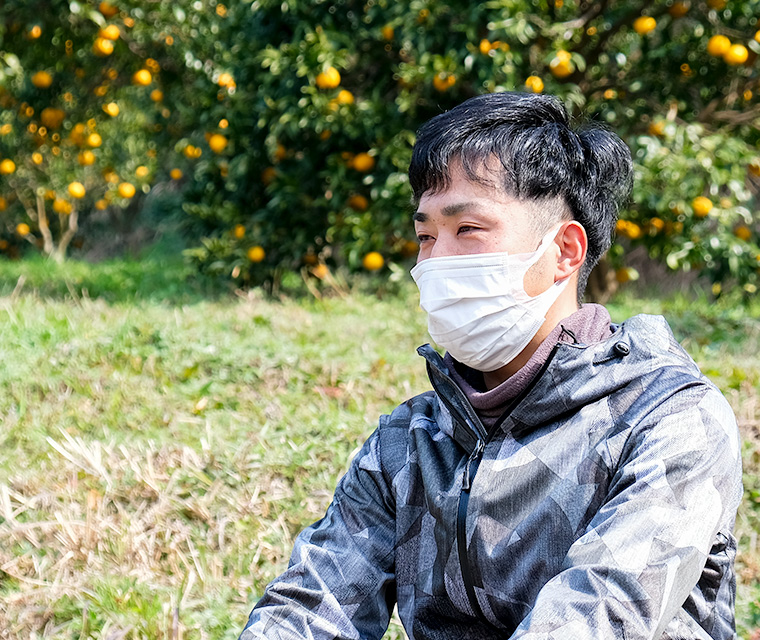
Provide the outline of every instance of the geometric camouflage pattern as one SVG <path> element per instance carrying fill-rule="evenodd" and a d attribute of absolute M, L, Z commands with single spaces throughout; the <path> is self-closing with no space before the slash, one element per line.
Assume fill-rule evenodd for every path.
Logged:
<path fill-rule="evenodd" d="M 240 640 L 273 639 L 382 638 L 395 603 L 409 638 L 416 640 L 460 639 L 565 640 L 734 638 L 735 540 L 731 533 L 742 492 L 739 433 L 730 406 L 674 339 L 662 317 L 636 316 L 618 327 L 609 339 L 591 345 L 559 343 L 546 366 L 488 437 L 471 484 L 464 520 L 464 560 L 458 548 L 457 515 L 469 459 L 482 428 L 472 408 L 450 378 L 442 359 L 430 348 L 422 347 L 434 389 L 408 401 L 380 421 L 339 484 L 325 517 L 298 535 L 288 569 L 268 586 L 252 613 Z M 469 599 L 463 573 L 469 575 L 477 612 Z"/>

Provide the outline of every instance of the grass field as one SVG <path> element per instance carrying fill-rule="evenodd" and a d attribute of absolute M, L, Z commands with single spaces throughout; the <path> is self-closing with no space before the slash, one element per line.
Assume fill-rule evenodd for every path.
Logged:
<path fill-rule="evenodd" d="M 261 588 L 284 567 L 295 533 L 321 515 L 353 452 L 375 426 L 378 416 L 428 386 L 416 346 L 428 340 L 413 286 L 369 280 L 339 294 L 268 299 L 258 293 L 209 295 L 180 262 L 151 259 L 91 266 L 72 262 L 59 268 L 44 262 L 0 264 L 0 448 L 0 638 L 149 638 L 236 638 Z M 639 312 L 666 314 L 676 334 L 734 406 L 745 438 L 746 498 L 736 527 L 740 543 L 738 612 L 741 637 L 748 638 L 760 627 L 760 503 L 760 416 L 759 311 L 704 300 L 637 298 L 627 295 L 609 305 L 614 321 Z M 402 637 L 395 622 L 387 637 Z"/>

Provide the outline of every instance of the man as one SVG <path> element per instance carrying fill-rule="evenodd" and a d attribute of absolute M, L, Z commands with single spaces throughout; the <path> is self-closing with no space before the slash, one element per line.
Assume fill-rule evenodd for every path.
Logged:
<path fill-rule="evenodd" d="M 736 544 L 731 532 L 741 493 L 739 441 L 735 421 L 727 403 L 675 341 L 663 318 L 639 316 L 615 326 L 603 306 L 578 305 L 590 270 L 609 247 L 619 205 L 629 194 L 632 169 L 629 151 L 616 135 L 601 129 L 571 130 L 565 109 L 551 96 L 499 93 L 476 97 L 426 123 L 419 132 L 409 173 L 417 209 L 414 218 L 421 249 L 413 271 L 433 339 L 448 352 L 443 359 L 428 345 L 420 348 L 434 390 L 411 399 L 382 419 L 340 482 L 326 516 L 299 535 L 287 571 L 269 584 L 240 639 L 381 638 L 395 603 L 409 638 L 417 639 L 733 639 Z"/>

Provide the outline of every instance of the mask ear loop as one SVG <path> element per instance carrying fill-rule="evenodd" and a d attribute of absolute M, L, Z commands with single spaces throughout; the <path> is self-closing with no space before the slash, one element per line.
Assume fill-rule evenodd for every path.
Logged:
<path fill-rule="evenodd" d="M 530 296 L 525 292 L 524 285 L 524 280 L 528 270 L 542 258 L 550 246 L 556 239 L 558 232 L 562 227 L 564 223 L 561 223 L 545 234 L 541 240 L 538 247 L 534 252 L 519 254 L 515 254 L 511 257 L 520 261 L 520 267 L 522 271 L 520 278 L 520 284 L 522 291 L 525 295 L 524 302 L 542 295 L 553 295 L 555 300 L 558 298 L 568 283 L 570 276 L 568 276 L 551 284 L 546 290 L 534 296 Z M 548 294 L 556 288 L 555 294 Z"/>

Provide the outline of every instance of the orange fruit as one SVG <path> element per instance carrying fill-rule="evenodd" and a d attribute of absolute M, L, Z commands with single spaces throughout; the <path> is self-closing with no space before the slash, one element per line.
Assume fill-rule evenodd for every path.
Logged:
<path fill-rule="evenodd" d="M 316 78 L 316 84 L 319 89 L 333 89 L 340 85 L 341 78 L 340 73 L 334 67 L 330 66 L 324 71 L 319 73 Z"/>
<path fill-rule="evenodd" d="M 618 234 L 631 239 L 638 239 L 642 234 L 641 227 L 637 223 L 623 219 L 617 221 L 615 229 Z"/>
<path fill-rule="evenodd" d="M 738 225 L 734 231 L 734 235 L 738 238 L 746 242 L 747 242 L 751 239 L 752 235 L 751 229 L 745 225 Z"/>
<path fill-rule="evenodd" d="M 742 64 L 748 59 L 748 50 L 744 45 L 738 44 L 733 44 L 723 55 L 724 60 L 727 64 L 735 66 Z"/>
<path fill-rule="evenodd" d="M 656 21 L 654 17 L 648 16 L 641 16 L 635 20 L 633 24 L 633 29 L 640 35 L 645 35 L 653 31 L 656 27 Z"/>
<path fill-rule="evenodd" d="M 237 239 L 242 239 L 245 235 L 246 230 L 244 225 L 240 224 L 237 224 L 233 229 L 233 236 Z"/>
<path fill-rule="evenodd" d="M 111 55 L 114 49 L 114 44 L 112 40 L 103 37 L 99 37 L 94 40 L 93 46 L 93 52 L 97 55 L 101 57 L 105 57 Z"/>
<path fill-rule="evenodd" d="M 374 168 L 375 164 L 375 160 L 370 154 L 365 152 L 361 152 L 354 157 L 352 164 L 353 168 L 360 172 L 365 173 L 370 171 Z"/>
<path fill-rule="evenodd" d="M 50 107 L 45 107 L 40 114 L 40 120 L 44 126 L 45 126 L 49 129 L 57 129 L 62 123 L 65 117 L 65 112 L 61 109 Z"/>
<path fill-rule="evenodd" d="M 75 181 L 69 184 L 67 188 L 68 192 L 73 198 L 80 199 L 86 195 L 86 191 L 84 186 L 81 182 Z"/>
<path fill-rule="evenodd" d="M 110 168 L 105 168 L 102 173 L 105 180 L 110 183 L 114 184 L 119 181 L 118 175 Z"/>
<path fill-rule="evenodd" d="M 6 159 L 0 161 L 0 175 L 9 175 L 14 173 L 16 169 L 15 162 L 10 159 Z"/>
<path fill-rule="evenodd" d="M 419 249 L 419 245 L 416 241 L 408 240 L 404 242 L 401 248 L 401 252 L 402 256 L 408 258 L 417 255 Z"/>
<path fill-rule="evenodd" d="M 329 268 L 326 264 L 322 263 L 318 263 L 312 268 L 311 272 L 316 278 L 322 279 L 326 278 L 329 274 Z"/>
<path fill-rule="evenodd" d="M 86 139 L 85 134 L 86 128 L 83 123 L 77 123 L 73 128 L 70 135 L 71 141 L 80 146 L 86 143 Z"/>
<path fill-rule="evenodd" d="M 177 168 L 173 168 L 170 172 L 170 177 L 174 180 L 179 180 L 183 177 L 183 173 L 181 169 Z"/>
<path fill-rule="evenodd" d="M 756 177 L 760 177 L 760 159 L 755 159 L 750 162 L 748 168 L 749 172 Z"/>
<path fill-rule="evenodd" d="M 381 30 L 381 35 L 384 40 L 388 41 L 393 40 L 394 36 L 394 28 L 389 25 L 385 25 Z"/>
<path fill-rule="evenodd" d="M 105 0 L 99 3 L 98 10 L 105 18 L 110 18 L 114 16 L 118 13 L 118 8 L 114 6 L 110 3 Z"/>
<path fill-rule="evenodd" d="M 42 32 L 41 27 L 38 25 L 34 25 L 28 32 L 27 34 L 30 40 L 31 39 L 35 39 L 39 38 Z"/>
<path fill-rule="evenodd" d="M 103 106 L 103 111 L 110 116 L 114 117 L 118 116 L 120 112 L 120 108 L 116 102 L 111 102 Z"/>
<path fill-rule="evenodd" d="M 32 160 L 35 165 L 41 165 L 43 161 L 43 157 L 41 153 L 37 152 L 36 152 L 31 155 Z"/>
<path fill-rule="evenodd" d="M 218 76 L 217 84 L 222 87 L 230 88 L 235 86 L 235 81 L 233 77 L 230 73 L 224 72 Z"/>
<path fill-rule="evenodd" d="M 648 134 L 656 136 L 660 136 L 664 135 L 665 131 L 666 122 L 663 120 L 659 120 L 650 124 L 648 128 Z"/>
<path fill-rule="evenodd" d="M 378 251 L 373 251 L 368 253 L 363 257 L 362 264 L 365 269 L 369 271 L 377 271 L 384 266 L 384 258 Z"/>
<path fill-rule="evenodd" d="M 137 167 L 135 171 L 135 175 L 139 178 L 144 178 L 148 176 L 149 174 L 149 168 L 143 165 L 141 165 Z"/>
<path fill-rule="evenodd" d="M 25 223 L 19 223 L 16 227 L 16 231 L 19 235 L 24 236 L 28 235 L 31 231 L 29 225 Z"/>
<path fill-rule="evenodd" d="M 676 2 L 668 9 L 669 15 L 675 19 L 680 18 L 684 16 L 688 13 L 689 9 L 689 4 L 686 2 Z"/>
<path fill-rule="evenodd" d="M 760 30 L 758 30 L 754 35 L 754 40 L 759 43 L 760 43 Z"/>
<path fill-rule="evenodd" d="M 276 169 L 273 167 L 267 167 L 262 171 L 261 176 L 261 180 L 263 184 L 267 185 L 271 184 L 274 180 L 276 176 Z"/>
<path fill-rule="evenodd" d="M 249 248 L 247 252 L 247 256 L 250 261 L 254 263 L 258 263 L 263 261 L 265 257 L 265 251 L 262 247 L 257 245 Z"/>
<path fill-rule="evenodd" d="M 349 91 L 344 89 L 339 92 L 336 99 L 338 103 L 342 105 L 353 104 L 355 101 L 353 94 Z"/>
<path fill-rule="evenodd" d="M 348 206 L 353 209 L 360 212 L 366 211 L 369 205 L 368 199 L 364 196 L 360 194 L 353 194 L 348 200 Z"/>
<path fill-rule="evenodd" d="M 151 84 L 152 80 L 152 75 L 150 71 L 146 69 L 141 69 L 133 74 L 132 78 L 132 82 L 137 85 L 142 86 L 147 86 Z"/>
<path fill-rule="evenodd" d="M 108 206 L 108 202 L 104 199 L 100 199 L 95 202 L 95 208 L 100 211 L 106 210 Z"/>
<path fill-rule="evenodd" d="M 96 157 L 94 153 L 90 150 L 84 150 L 79 153 L 77 157 L 79 164 L 83 166 L 88 166 L 92 165 L 96 161 Z"/>
<path fill-rule="evenodd" d="M 629 222 L 627 229 L 627 234 L 630 239 L 638 239 L 642 234 L 641 227 L 637 224 L 633 222 Z"/>
<path fill-rule="evenodd" d="M 731 47 L 731 43 L 728 37 L 718 34 L 713 36 L 708 40 L 707 49 L 708 54 L 715 57 L 722 57 Z"/>
<path fill-rule="evenodd" d="M 0 211 L 4 211 L 6 210 L 8 205 L 6 197 L 0 196 Z"/>
<path fill-rule="evenodd" d="M 209 146 L 214 153 L 219 153 L 223 152 L 227 145 L 228 141 L 226 137 L 220 134 L 214 134 L 209 137 L 208 142 Z"/>
<path fill-rule="evenodd" d="M 549 66 L 551 72 L 556 78 L 561 79 L 571 75 L 575 69 L 571 59 L 571 54 L 567 51 L 561 50 L 556 52 L 555 56 L 551 61 Z"/>
<path fill-rule="evenodd" d="M 439 72 L 433 79 L 433 85 L 436 90 L 440 92 L 445 92 L 449 89 L 456 84 L 457 79 L 455 75 L 444 72 Z"/>
<path fill-rule="evenodd" d="M 93 132 L 87 136 L 86 143 L 87 141 L 88 146 L 95 148 L 100 147 L 102 143 L 102 137 L 97 133 Z"/>
<path fill-rule="evenodd" d="M 53 81 L 53 76 L 49 72 L 45 71 L 39 71 L 32 75 L 31 80 L 32 83 L 35 87 L 43 89 L 50 87 Z"/>
<path fill-rule="evenodd" d="M 122 198 L 131 198 L 135 195 L 136 191 L 135 186 L 128 182 L 123 182 L 118 185 L 117 191 Z"/>
<path fill-rule="evenodd" d="M 713 207 L 712 201 L 708 198 L 704 196 L 699 196 L 694 198 L 692 202 L 692 208 L 695 216 L 701 218 L 707 217 Z"/>
<path fill-rule="evenodd" d="M 492 45 L 490 41 L 486 39 L 482 39 L 479 44 L 479 51 L 484 55 L 488 55 L 492 49 Z"/>
<path fill-rule="evenodd" d="M 120 30 L 118 26 L 114 24 L 111 24 L 99 30 L 99 36 L 105 39 L 115 41 L 120 37 Z"/>
<path fill-rule="evenodd" d="M 726 0 L 707 0 L 707 3 L 710 8 L 717 10 L 721 10 L 725 8 L 726 4 Z"/>
<path fill-rule="evenodd" d="M 64 215 L 69 215 L 72 210 L 72 206 L 70 202 L 61 198 L 55 198 L 52 207 L 54 212 Z"/>
<path fill-rule="evenodd" d="M 158 89 L 154 89 L 150 94 L 150 99 L 155 102 L 160 102 L 162 101 L 164 96 L 162 91 Z"/>
<path fill-rule="evenodd" d="M 525 87 L 534 93 L 541 93 L 544 88 L 544 84 L 542 79 L 538 76 L 532 75 L 527 78 L 525 82 Z"/>

